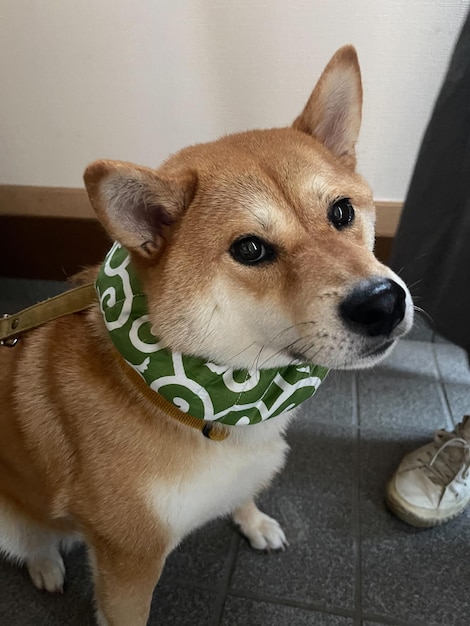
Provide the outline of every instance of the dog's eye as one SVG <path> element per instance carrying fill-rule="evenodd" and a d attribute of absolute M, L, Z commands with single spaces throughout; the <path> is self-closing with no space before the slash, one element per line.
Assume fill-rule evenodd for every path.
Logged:
<path fill-rule="evenodd" d="M 331 206 L 329 210 L 328 217 L 333 226 L 338 229 L 342 229 L 352 223 L 354 219 L 354 209 L 349 199 L 350 198 L 342 198 L 335 201 Z"/>
<path fill-rule="evenodd" d="M 233 242 L 230 248 L 230 253 L 235 260 L 241 264 L 252 265 L 273 260 L 275 256 L 275 252 L 273 248 L 256 236 L 245 236 Z"/>

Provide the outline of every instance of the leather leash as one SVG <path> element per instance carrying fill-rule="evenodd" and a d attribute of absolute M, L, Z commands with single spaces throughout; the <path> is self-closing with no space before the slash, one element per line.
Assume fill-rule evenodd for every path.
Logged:
<path fill-rule="evenodd" d="M 97 298 L 94 283 L 90 283 L 70 290 L 27 308 L 17 313 L 0 317 L 0 346 L 13 347 L 18 341 L 21 334 L 45 323 L 63 316 L 77 312 L 89 307 Z"/>
<path fill-rule="evenodd" d="M 20 339 L 20 335 L 45 323 L 66 315 L 78 312 L 87 308 L 97 300 L 97 296 L 94 284 L 90 283 L 85 285 L 72 289 L 14 314 L 0 317 L 0 347 L 14 347 Z M 207 438 L 216 441 L 222 441 L 228 437 L 228 430 L 212 423 L 212 422 L 195 418 L 181 411 L 156 392 L 152 390 L 131 366 L 115 351 L 115 359 L 123 372 L 133 385 L 137 387 L 142 394 L 169 417 L 185 425 L 198 430 Z"/>

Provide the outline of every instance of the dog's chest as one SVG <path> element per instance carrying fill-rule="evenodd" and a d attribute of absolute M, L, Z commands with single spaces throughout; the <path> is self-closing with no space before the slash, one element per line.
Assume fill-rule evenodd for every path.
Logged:
<path fill-rule="evenodd" d="M 169 530 L 176 544 L 188 533 L 212 519 L 230 513 L 237 507 L 252 499 L 259 491 L 268 485 L 273 477 L 283 466 L 288 447 L 282 436 L 278 436 L 260 446 L 249 446 L 227 442 L 212 442 L 206 454 L 201 454 L 192 461 L 192 466 L 182 474 L 163 479 L 157 477 L 146 487 L 145 494 L 147 503 Z"/>

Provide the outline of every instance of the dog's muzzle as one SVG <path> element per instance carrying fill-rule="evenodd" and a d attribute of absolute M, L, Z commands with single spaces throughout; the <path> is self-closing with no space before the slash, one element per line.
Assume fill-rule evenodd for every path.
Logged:
<path fill-rule="evenodd" d="M 359 282 L 340 304 L 340 315 L 347 326 L 357 334 L 374 337 L 379 336 L 390 336 L 392 332 L 404 318 L 406 309 L 406 295 L 404 289 L 392 279 L 376 277 L 371 279 Z"/>

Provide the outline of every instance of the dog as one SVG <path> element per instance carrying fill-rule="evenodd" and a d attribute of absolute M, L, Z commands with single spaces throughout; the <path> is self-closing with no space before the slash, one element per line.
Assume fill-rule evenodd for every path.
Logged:
<path fill-rule="evenodd" d="M 348 45 L 337 52 L 326 67 L 301 114 L 290 127 L 243 132 L 181 150 L 156 170 L 127 163 L 105 160 L 92 163 L 85 172 L 85 185 L 97 216 L 116 244 L 102 267 L 86 270 L 79 279 L 97 281 L 98 298 L 88 309 L 49 322 L 23 335 L 13 349 L 0 349 L 0 548 L 6 556 L 26 565 L 35 586 L 54 592 L 63 590 L 64 564 L 59 550 L 78 540 L 86 543 L 94 580 L 97 623 L 101 626 L 145 626 L 153 593 L 167 556 L 187 534 L 215 517 L 230 515 L 253 548 L 279 550 L 286 546 L 286 537 L 278 522 L 259 510 L 253 500 L 283 467 L 288 449 L 283 436 L 301 400 L 313 393 L 328 369 L 367 368 L 379 362 L 413 323 L 413 307 L 409 291 L 398 276 L 373 256 L 375 211 L 371 189 L 356 171 L 355 147 L 361 121 L 362 93 L 360 70 L 355 49 Z M 213 386 L 190 380 L 183 390 L 177 375 L 185 377 L 192 367 Z M 166 360 L 164 376 L 150 374 L 155 354 Z M 255 391 L 263 376 L 271 377 L 258 398 L 242 399 Z M 125 322 L 128 327 L 121 352 L 119 335 Z M 232 393 L 227 409 L 220 384 Z M 274 389 L 279 395 L 266 400 Z"/>

